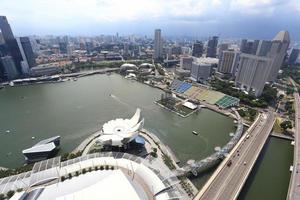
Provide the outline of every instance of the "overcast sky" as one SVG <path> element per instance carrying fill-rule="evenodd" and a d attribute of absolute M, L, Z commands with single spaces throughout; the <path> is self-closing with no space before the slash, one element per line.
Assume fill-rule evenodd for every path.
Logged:
<path fill-rule="evenodd" d="M 49 34 L 60 35 L 66 34 L 71 35 L 89 35 L 114 34 L 118 31 L 120 35 L 130 34 L 153 35 L 153 29 L 161 27 L 163 35 L 176 36 L 186 35 L 187 36 L 193 36 L 206 37 L 210 35 L 220 34 L 221 38 L 234 37 L 245 37 L 263 39 L 271 39 L 279 30 L 287 30 L 290 32 L 292 39 L 300 40 L 300 0 L 0 0 L 0 15 L 6 15 L 10 23 L 15 35 L 45 35 Z"/>

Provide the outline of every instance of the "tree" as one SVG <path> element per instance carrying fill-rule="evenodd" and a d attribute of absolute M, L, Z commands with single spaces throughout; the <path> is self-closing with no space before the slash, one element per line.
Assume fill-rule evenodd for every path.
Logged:
<path fill-rule="evenodd" d="M 290 130 L 293 126 L 292 127 L 292 122 L 288 120 L 284 121 L 280 124 L 280 126 L 285 132 L 289 127 Z"/>

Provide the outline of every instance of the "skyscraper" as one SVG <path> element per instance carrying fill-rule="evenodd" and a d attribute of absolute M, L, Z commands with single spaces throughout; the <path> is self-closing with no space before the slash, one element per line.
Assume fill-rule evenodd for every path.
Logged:
<path fill-rule="evenodd" d="M 0 16 L 0 27 L 4 41 L 7 42 L 7 41 L 15 39 L 10 26 L 8 22 L 6 17 L 4 16 Z"/>
<path fill-rule="evenodd" d="M 154 46 L 154 59 L 161 59 L 162 57 L 162 53 L 163 49 L 162 48 L 162 44 L 161 31 L 160 29 L 156 29 L 155 31 Z"/>
<path fill-rule="evenodd" d="M 192 52 L 192 56 L 197 57 L 198 57 L 198 58 L 202 56 L 203 52 L 203 43 L 200 41 L 196 41 L 193 45 Z"/>
<path fill-rule="evenodd" d="M 22 56 L 23 61 L 27 64 L 29 68 L 30 68 L 34 67 L 36 63 L 35 62 L 35 58 L 31 44 L 30 39 L 27 37 L 19 37 L 21 38 L 17 38 L 17 42 Z"/>
<path fill-rule="evenodd" d="M 209 57 L 216 58 L 217 47 L 218 43 L 218 38 L 217 36 L 213 36 L 210 40 L 209 38 L 207 49 L 207 52 L 206 57 Z"/>
<path fill-rule="evenodd" d="M 235 85 L 249 92 L 253 92 L 256 96 L 260 96 L 263 90 L 269 74 L 271 69 L 272 59 L 264 56 L 259 56 L 248 54 L 243 54 L 243 53 L 240 55 L 239 68 L 236 76 Z"/>
<path fill-rule="evenodd" d="M 0 59 L 0 61 L 2 64 L 3 70 L 4 68 L 4 73 L 3 75 L 6 80 L 11 80 L 17 78 L 17 77 L 19 74 L 16 67 L 12 57 L 10 56 L 5 56 Z"/>
<path fill-rule="evenodd" d="M 283 63 L 285 57 L 287 53 L 287 50 L 289 46 L 290 42 L 290 37 L 288 32 L 286 31 L 280 31 L 274 38 L 272 41 L 272 43 L 268 57 L 272 58 L 272 65 L 270 73 L 268 77 L 267 81 L 274 82 L 276 79 L 279 71 Z"/>
<path fill-rule="evenodd" d="M 59 49 L 61 54 L 67 54 L 67 42 L 62 41 L 64 42 L 59 42 Z"/>
<path fill-rule="evenodd" d="M 217 71 L 222 73 L 225 74 L 230 74 L 234 75 L 236 71 L 237 66 L 239 57 L 239 53 L 234 51 L 223 51 L 219 60 L 219 62 L 218 66 Z"/>
<path fill-rule="evenodd" d="M 22 74 L 22 70 L 21 65 L 22 58 L 16 39 L 15 39 L 10 26 L 5 16 L 0 16 L 0 29 L 2 33 L 3 38 L 6 46 L 8 55 L 12 56 L 14 62 L 16 67 L 19 74 Z"/>
<path fill-rule="evenodd" d="M 288 64 L 293 65 L 291 64 L 296 64 L 297 62 L 298 56 L 299 58 L 300 49 L 297 49 L 293 48 L 290 55 L 288 60 Z"/>

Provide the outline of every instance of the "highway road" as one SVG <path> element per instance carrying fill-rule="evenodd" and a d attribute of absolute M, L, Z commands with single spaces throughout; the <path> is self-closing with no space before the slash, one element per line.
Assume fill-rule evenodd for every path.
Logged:
<path fill-rule="evenodd" d="M 300 99 L 299 94 L 297 91 L 296 83 L 290 78 L 291 81 L 294 86 L 296 91 L 294 92 L 295 108 L 295 122 L 294 147 L 294 149 L 293 170 L 291 175 L 289 188 L 287 198 L 289 200 L 299 200 L 300 198 L 300 128 L 299 130 L 300 122 Z"/>
<path fill-rule="evenodd" d="M 272 129 L 275 119 L 274 113 L 263 113 L 256 122 L 245 134 L 241 139 L 241 140 L 228 156 L 221 164 L 211 178 L 194 199 L 205 200 L 232 200 L 237 198 L 244 184 L 254 165 L 256 160 L 268 137 Z M 227 164 L 231 162 L 230 166 Z"/>

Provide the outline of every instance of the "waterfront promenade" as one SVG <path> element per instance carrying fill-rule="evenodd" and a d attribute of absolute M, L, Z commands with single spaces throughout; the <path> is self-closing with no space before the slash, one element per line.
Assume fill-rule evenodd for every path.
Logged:
<path fill-rule="evenodd" d="M 298 92 L 294 92 L 295 106 L 295 122 L 294 147 L 294 148 L 293 168 L 290 180 L 289 190 L 288 191 L 287 200 L 296 200 L 300 199 L 300 151 L 300 128 L 299 130 L 300 122 L 300 112 L 299 114 L 300 108 L 300 99 L 299 94 Z M 295 82 L 294 84 L 295 88 L 296 88 Z"/>
<path fill-rule="evenodd" d="M 230 153 L 227 157 L 221 164 L 208 181 L 202 189 L 194 199 L 197 200 L 209 200 L 232 200 L 237 198 L 259 155 L 270 133 L 274 123 L 275 118 L 273 113 L 267 113 L 259 116 L 253 124 L 246 132 L 239 142 Z M 231 162 L 231 164 L 227 163 Z"/>

